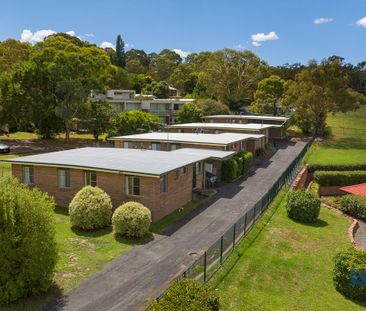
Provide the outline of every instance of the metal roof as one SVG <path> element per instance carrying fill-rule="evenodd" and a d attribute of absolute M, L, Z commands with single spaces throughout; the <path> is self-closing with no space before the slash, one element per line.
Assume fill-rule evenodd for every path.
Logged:
<path fill-rule="evenodd" d="M 155 141 L 159 142 L 182 143 L 200 144 L 215 145 L 223 145 L 225 146 L 239 141 L 251 139 L 258 139 L 264 137 L 264 135 L 233 133 L 208 134 L 202 133 L 182 133 L 160 132 L 154 132 L 150 133 L 138 134 L 133 135 L 119 136 L 108 138 L 111 140 L 138 141 Z"/>
<path fill-rule="evenodd" d="M 282 125 L 274 124 L 266 124 L 248 123 L 244 124 L 232 123 L 212 123 L 208 122 L 210 123 L 190 123 L 176 124 L 167 126 L 167 128 L 198 128 L 219 129 L 232 129 L 239 130 L 258 131 L 262 129 L 264 129 L 276 127 L 282 127 Z"/>
<path fill-rule="evenodd" d="M 289 120 L 289 118 L 280 116 L 272 116 L 254 115 L 213 115 L 209 116 L 205 116 L 202 118 L 206 119 L 225 118 L 245 119 L 262 120 L 277 121 L 281 121 L 285 122 L 285 121 Z"/>
<path fill-rule="evenodd" d="M 211 149 L 191 148 L 183 148 L 172 151 L 171 151 L 174 155 L 174 156 L 178 154 L 181 155 L 189 155 L 187 154 L 198 155 L 207 156 L 207 158 L 222 160 L 232 156 L 237 152 L 233 151 L 226 151 Z"/>
<path fill-rule="evenodd" d="M 365 196 L 366 198 L 366 183 L 362 183 L 360 184 L 356 184 L 354 185 L 341 187 L 340 190 L 344 191 L 348 193 L 360 196 Z"/>
<path fill-rule="evenodd" d="M 86 148 L 81 148 L 42 154 L 8 159 L 2 161 L 12 163 L 47 166 L 78 168 L 92 169 L 97 170 L 135 174 L 160 176 L 160 175 L 176 169 L 205 159 L 210 158 L 209 152 L 156 151 L 136 149 L 112 148 L 104 148 L 88 147 Z M 217 154 L 213 152 L 212 153 L 215 157 Z"/>

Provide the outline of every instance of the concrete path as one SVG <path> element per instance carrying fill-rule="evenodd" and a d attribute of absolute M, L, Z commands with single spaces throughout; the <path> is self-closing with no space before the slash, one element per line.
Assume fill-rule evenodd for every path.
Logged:
<path fill-rule="evenodd" d="M 56 302 L 46 307 L 46 310 L 86 310 L 90 311 L 143 310 L 147 301 L 160 295 L 169 285 L 172 280 L 183 273 L 195 259 L 196 254 L 200 254 L 222 235 L 225 231 L 237 221 L 239 217 L 262 197 L 305 146 L 305 142 L 297 142 L 284 145 L 268 160 L 261 164 L 252 175 L 235 183 L 224 185 L 214 199 L 172 228 L 168 228 L 163 235 L 156 236 L 154 240 L 146 244 L 134 248 L 117 258 L 109 264 L 100 272 L 81 283 L 81 285 Z"/>
<path fill-rule="evenodd" d="M 359 223 L 359 227 L 356 232 L 355 237 L 355 242 L 361 247 L 366 250 L 366 222 L 359 220 L 358 223 Z"/>

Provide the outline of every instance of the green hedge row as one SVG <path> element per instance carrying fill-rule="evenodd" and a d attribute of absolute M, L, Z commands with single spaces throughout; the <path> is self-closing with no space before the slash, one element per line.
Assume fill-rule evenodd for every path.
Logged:
<path fill-rule="evenodd" d="M 346 186 L 366 182 L 366 171 L 356 170 L 354 171 L 316 171 L 314 174 L 314 178 L 317 183 L 321 186 Z"/>
<path fill-rule="evenodd" d="M 341 202 L 340 209 L 341 210 L 345 213 L 362 220 L 366 220 L 366 197 L 357 196 L 353 195 L 346 195 L 341 198 Z"/>
<path fill-rule="evenodd" d="M 366 170 L 366 163 L 358 164 L 339 165 L 329 164 L 309 164 L 308 168 L 309 172 L 314 173 L 312 172 L 319 171 L 349 171 L 362 170 Z"/>
<path fill-rule="evenodd" d="M 222 178 L 224 181 L 228 181 L 230 182 L 234 180 L 243 174 L 247 173 L 249 170 L 252 164 L 253 158 L 253 156 L 251 152 L 239 152 L 236 156 L 230 159 L 223 161 L 222 166 Z"/>

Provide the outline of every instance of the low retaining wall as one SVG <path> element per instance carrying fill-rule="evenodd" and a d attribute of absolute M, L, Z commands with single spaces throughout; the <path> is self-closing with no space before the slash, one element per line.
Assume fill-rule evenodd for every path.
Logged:
<path fill-rule="evenodd" d="M 293 184 L 293 189 L 296 190 L 300 188 L 304 188 L 305 185 L 309 175 L 308 166 L 307 164 L 306 164 L 299 173 L 296 178 Z"/>
<path fill-rule="evenodd" d="M 347 194 L 347 193 L 341 190 L 341 186 L 319 186 L 318 193 L 319 196 L 338 196 Z"/>

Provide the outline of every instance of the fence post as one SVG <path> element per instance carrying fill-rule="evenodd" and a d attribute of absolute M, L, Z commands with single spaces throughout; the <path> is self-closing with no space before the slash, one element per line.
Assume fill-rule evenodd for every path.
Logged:
<path fill-rule="evenodd" d="M 207 262 L 207 254 L 205 250 L 204 257 L 204 283 L 206 283 L 207 275 L 206 276 L 207 270 L 207 266 L 206 268 Z"/>
<path fill-rule="evenodd" d="M 224 264 L 223 263 L 223 236 L 221 236 L 220 243 L 220 265 Z"/>
<path fill-rule="evenodd" d="M 247 213 L 246 211 L 244 218 L 244 231 L 243 236 L 245 236 L 246 232 L 247 218 L 248 211 Z"/>
<path fill-rule="evenodd" d="M 233 249 L 235 247 L 235 243 L 236 229 L 236 222 L 233 227 Z"/>

